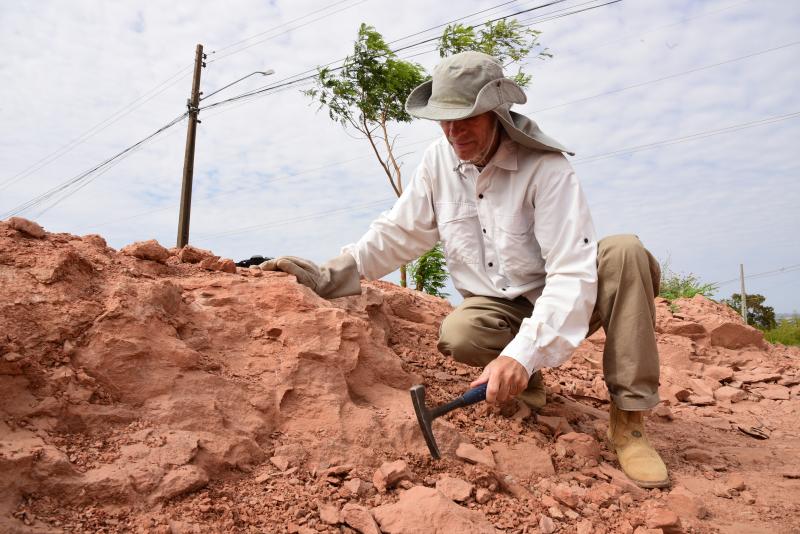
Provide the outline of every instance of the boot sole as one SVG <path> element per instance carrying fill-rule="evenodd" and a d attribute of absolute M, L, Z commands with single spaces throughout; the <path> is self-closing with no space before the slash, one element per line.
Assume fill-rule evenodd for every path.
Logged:
<path fill-rule="evenodd" d="M 668 487 L 672 484 L 669 479 L 653 482 L 646 482 L 637 480 L 632 478 L 626 474 L 629 480 L 639 487 L 646 489 L 663 488 Z"/>

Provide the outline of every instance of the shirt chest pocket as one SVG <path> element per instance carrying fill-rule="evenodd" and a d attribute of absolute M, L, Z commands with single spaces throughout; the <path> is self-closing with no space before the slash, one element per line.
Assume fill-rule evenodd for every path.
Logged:
<path fill-rule="evenodd" d="M 479 246 L 480 225 L 477 213 L 477 208 L 474 204 L 466 202 L 437 202 L 435 205 L 437 224 L 441 240 L 444 246 L 447 262 L 474 263 L 479 263 Z"/>
<path fill-rule="evenodd" d="M 497 250 L 504 273 L 514 285 L 522 285 L 530 282 L 539 277 L 545 272 L 541 249 L 534 233 L 534 213 L 532 209 L 505 215 L 497 215 L 495 219 Z"/>

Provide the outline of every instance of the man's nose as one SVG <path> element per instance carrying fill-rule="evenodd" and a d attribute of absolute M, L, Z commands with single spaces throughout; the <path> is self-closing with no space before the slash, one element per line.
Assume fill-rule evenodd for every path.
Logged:
<path fill-rule="evenodd" d="M 463 125 L 460 124 L 460 121 L 446 121 L 446 131 L 449 136 L 455 136 L 461 134 L 464 130 Z"/>

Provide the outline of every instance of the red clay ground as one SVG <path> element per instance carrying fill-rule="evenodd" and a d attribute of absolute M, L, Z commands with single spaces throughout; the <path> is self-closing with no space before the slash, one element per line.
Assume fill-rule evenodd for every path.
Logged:
<path fill-rule="evenodd" d="M 602 439 L 607 427 L 607 396 L 601 372 L 603 336 L 588 339 L 565 366 L 545 372 L 549 405 L 535 416 L 515 404 L 499 409 L 480 404 L 445 416 L 434 428 L 445 458 L 432 461 L 418 429 L 407 392 L 411 384 L 426 383 L 430 403 L 446 401 L 463 392 L 478 372 L 440 356 L 435 347 L 439 322 L 452 309 L 446 301 L 381 282 L 364 283 L 363 296 L 324 301 L 286 275 L 240 268 L 198 249 L 167 250 L 152 242 L 114 251 L 100 237 L 45 233 L 24 219 L 0 223 L 0 532 L 219 532 L 364 533 L 545 532 L 611 533 L 680 532 L 768 533 L 800 532 L 800 435 L 796 423 L 800 409 L 800 349 L 769 345 L 731 311 L 704 298 L 657 304 L 659 348 L 662 360 L 662 403 L 648 420 L 649 434 L 671 470 L 671 490 L 640 490 L 626 480 Z"/>

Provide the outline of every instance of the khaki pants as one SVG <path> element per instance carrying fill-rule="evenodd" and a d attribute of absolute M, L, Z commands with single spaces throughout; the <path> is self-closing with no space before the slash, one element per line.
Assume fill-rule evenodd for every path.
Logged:
<path fill-rule="evenodd" d="M 601 239 L 598 244 L 598 291 L 596 304 L 590 322 L 588 336 L 603 326 L 607 336 L 603 358 L 604 378 L 613 401 L 621 410 L 636 411 L 650 409 L 658 403 L 659 363 L 654 327 L 655 323 L 654 296 L 659 293 L 660 269 L 657 261 L 643 246 L 637 237 L 632 235 L 617 235 Z M 517 333 L 523 319 L 531 316 L 533 307 L 527 299 L 519 298 L 513 301 L 500 298 L 475 296 L 467 298 L 443 321 L 438 347 L 441 352 L 469 365 L 483 367 L 496 358 Z M 538 372 L 531 377 L 528 388 L 533 389 L 542 378 Z"/>

